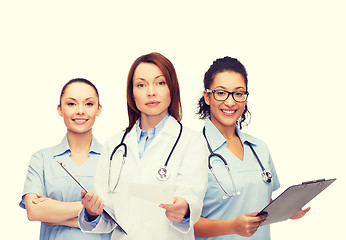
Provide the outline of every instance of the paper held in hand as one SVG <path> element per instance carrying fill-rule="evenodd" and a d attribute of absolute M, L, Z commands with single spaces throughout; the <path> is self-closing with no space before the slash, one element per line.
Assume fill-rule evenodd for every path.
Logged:
<path fill-rule="evenodd" d="M 129 193 L 134 196 L 141 198 L 161 204 L 171 204 L 173 203 L 174 191 L 174 185 L 172 184 L 144 184 L 130 183 L 129 186 Z"/>

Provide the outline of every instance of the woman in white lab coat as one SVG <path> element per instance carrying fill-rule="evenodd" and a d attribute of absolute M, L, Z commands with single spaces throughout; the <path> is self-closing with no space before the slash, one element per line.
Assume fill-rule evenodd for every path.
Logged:
<path fill-rule="evenodd" d="M 179 87 L 174 67 L 170 61 L 159 53 L 151 53 L 140 57 L 133 63 L 129 72 L 127 84 L 127 100 L 129 124 L 125 131 L 115 135 L 105 143 L 100 162 L 95 179 L 95 192 L 82 193 L 82 203 L 84 207 L 80 214 L 79 224 L 83 230 L 88 232 L 103 233 L 112 232 L 112 239 L 194 239 L 193 225 L 199 219 L 207 183 L 207 149 L 202 134 L 180 125 L 181 115 L 181 108 Z M 162 189 L 156 197 L 154 192 Z"/>

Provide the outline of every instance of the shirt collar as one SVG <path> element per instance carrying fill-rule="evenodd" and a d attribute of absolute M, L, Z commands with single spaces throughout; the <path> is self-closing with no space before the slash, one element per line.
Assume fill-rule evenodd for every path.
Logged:
<path fill-rule="evenodd" d="M 215 151 L 222 147 L 223 145 L 227 146 L 227 141 L 226 139 L 217 128 L 211 121 L 210 118 L 208 118 L 205 125 L 206 131 L 206 135 L 208 139 L 209 144 L 212 150 Z M 256 145 L 253 137 L 240 131 L 239 127 L 237 125 L 236 127 L 236 132 L 243 145 L 244 145 L 246 141 L 252 144 L 252 145 Z"/>
<path fill-rule="evenodd" d="M 53 153 L 54 157 L 59 156 L 60 156 L 66 153 L 70 153 L 71 151 L 68 141 L 67 135 L 65 135 L 60 144 L 56 145 L 53 150 Z M 89 153 L 100 155 L 101 153 L 102 146 L 93 135 L 91 145 L 89 151 Z"/>
<path fill-rule="evenodd" d="M 136 122 L 136 128 L 137 138 L 137 142 L 139 142 L 141 138 L 146 137 L 146 136 L 153 137 L 155 136 L 161 131 L 170 115 L 168 112 L 163 119 L 153 128 L 146 131 L 142 131 L 139 125 L 140 123 L 140 117 Z"/>

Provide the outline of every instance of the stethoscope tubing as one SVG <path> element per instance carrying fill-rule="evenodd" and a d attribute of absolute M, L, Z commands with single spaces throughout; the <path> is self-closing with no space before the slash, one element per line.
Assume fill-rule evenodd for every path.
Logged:
<path fill-rule="evenodd" d="M 214 152 L 213 151 L 209 143 L 208 139 L 206 135 L 206 130 L 204 126 L 203 131 L 203 135 L 206 141 L 208 149 L 210 153 L 208 157 L 208 167 L 221 188 L 228 197 L 236 196 L 240 194 L 236 189 L 235 183 L 232 176 L 230 172 L 230 168 L 227 162 L 223 157 L 222 155 Z M 216 176 L 211 164 L 211 158 L 213 157 L 218 157 L 224 164 L 227 169 L 229 175 L 231 179 L 232 184 L 234 188 L 235 192 L 233 195 L 229 194 L 222 185 L 221 183 Z M 257 154 L 251 144 L 247 141 L 243 142 L 245 143 L 249 146 L 253 153 L 262 170 L 262 174 L 261 175 L 264 182 L 269 183 L 271 182 L 272 176 L 270 172 L 266 171 Z"/>
<path fill-rule="evenodd" d="M 124 165 L 125 165 L 127 154 L 127 146 L 125 142 L 125 138 L 128 132 L 129 131 L 125 131 L 122 137 L 121 141 L 113 150 L 110 156 L 109 168 L 108 177 L 108 189 L 110 193 L 113 193 L 118 185 L 122 171 Z M 110 183 L 111 167 L 114 154 L 121 148 L 119 147 L 123 147 L 123 156 L 122 163 L 120 168 L 118 177 L 115 185 L 113 189 L 111 191 L 110 187 Z M 171 157 L 181 137 L 183 129 L 183 125 L 178 121 L 177 121 L 180 126 L 180 130 L 177 138 L 169 154 L 163 167 L 158 170 L 158 174 L 157 179 L 161 181 L 167 180 L 169 176 L 167 169 L 168 164 Z M 160 169 L 164 169 L 165 174 L 162 177 L 160 174 Z"/>

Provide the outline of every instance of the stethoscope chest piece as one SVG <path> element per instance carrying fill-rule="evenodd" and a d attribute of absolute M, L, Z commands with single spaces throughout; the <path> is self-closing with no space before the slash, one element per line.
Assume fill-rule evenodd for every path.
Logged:
<path fill-rule="evenodd" d="M 264 182 L 269 183 L 270 183 L 272 178 L 272 174 L 270 172 L 266 171 L 265 171 L 261 174 L 262 176 L 262 178 Z"/>
<path fill-rule="evenodd" d="M 168 170 L 167 171 L 166 167 L 164 167 L 160 168 L 157 172 L 157 176 L 156 176 L 158 180 L 163 181 L 167 180 L 169 177 L 170 176 Z"/>

